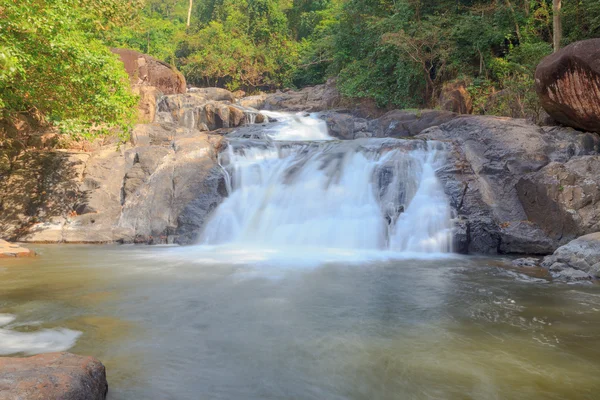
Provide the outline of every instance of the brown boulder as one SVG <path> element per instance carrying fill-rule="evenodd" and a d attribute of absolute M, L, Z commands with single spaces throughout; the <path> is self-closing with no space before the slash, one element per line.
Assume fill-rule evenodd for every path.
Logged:
<path fill-rule="evenodd" d="M 63 352 L 46 354 L 25 358 L 0 358 L 0 400 L 16 400 L 20 399 L 37 400 L 49 400 L 53 399 L 70 400 L 105 400 L 108 389 L 105 368 L 100 362 L 92 357 L 85 357 Z"/>
<path fill-rule="evenodd" d="M 444 110 L 454 112 L 460 114 L 471 114 L 473 111 L 473 104 L 472 99 L 466 88 L 465 82 L 460 81 L 458 82 L 451 82 L 444 85 L 438 101 L 440 107 Z"/>
<path fill-rule="evenodd" d="M 536 89 L 542 105 L 551 117 L 565 125 L 578 129 L 600 133 L 600 39 L 591 39 L 574 43 L 543 59 L 537 68 L 535 76 Z"/>
<path fill-rule="evenodd" d="M 129 75 L 132 86 L 139 85 L 154 86 L 164 94 L 178 94 L 186 92 L 186 82 L 184 76 L 173 68 L 168 64 L 149 56 L 133 50 L 114 48 L 110 51 L 120 56 L 126 70 Z"/>

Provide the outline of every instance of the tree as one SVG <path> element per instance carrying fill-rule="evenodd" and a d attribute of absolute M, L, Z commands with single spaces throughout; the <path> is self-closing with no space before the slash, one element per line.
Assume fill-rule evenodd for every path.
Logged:
<path fill-rule="evenodd" d="M 562 23 L 561 16 L 562 0 L 553 0 L 553 38 L 554 52 L 556 52 L 560 49 L 562 37 Z"/>
<path fill-rule="evenodd" d="M 191 22 L 191 17 L 193 6 L 193 0 L 189 0 L 189 5 L 187 17 L 187 27 L 189 27 Z"/>
<path fill-rule="evenodd" d="M 447 38 L 448 34 L 441 19 L 432 17 L 414 26 L 410 31 L 404 30 L 383 35 L 383 41 L 393 45 L 398 48 L 421 69 L 426 85 L 425 101 L 429 105 L 433 105 L 434 100 L 441 85 L 445 70 L 449 60 L 451 46 Z"/>
<path fill-rule="evenodd" d="M 132 15 L 133 3 L 116 0 L 86 0 L 75 3 L 68 0 L 21 0 L 5 2 L 0 7 L 0 64 L 6 64 L 8 71 L 0 73 L 0 119 L 7 121 L 19 113 L 34 115 L 44 121 L 56 124 L 65 132 L 76 134 L 89 135 L 114 128 L 125 131 L 133 121 L 136 98 L 130 91 L 128 77 L 121 62 L 97 37 L 101 37 L 103 32 L 118 24 L 123 23 Z"/>

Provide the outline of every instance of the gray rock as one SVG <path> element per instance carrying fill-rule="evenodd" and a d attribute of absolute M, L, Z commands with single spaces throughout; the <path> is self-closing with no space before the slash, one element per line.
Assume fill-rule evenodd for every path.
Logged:
<path fill-rule="evenodd" d="M 290 90 L 285 92 L 279 92 L 267 95 L 264 104 L 264 108 L 270 110 L 295 111 L 303 111 L 312 112 L 328 110 L 339 106 L 341 100 L 341 96 L 335 85 L 335 80 L 331 79 L 325 84 L 304 88 L 299 91 L 294 91 Z"/>
<path fill-rule="evenodd" d="M 516 267 L 538 267 L 540 263 L 540 260 L 536 258 L 529 257 L 527 258 L 522 258 L 516 259 L 512 261 L 512 265 Z"/>
<path fill-rule="evenodd" d="M 394 110 L 387 113 L 381 117 L 369 123 L 369 129 L 373 134 L 374 137 L 386 137 L 399 138 L 412 137 L 422 132 L 426 129 L 444 124 L 459 116 L 453 112 L 436 110 Z"/>
<path fill-rule="evenodd" d="M 595 279 L 600 278 L 600 231 L 580 237 L 557 249 L 552 255 L 545 257 L 541 265 L 550 271 L 554 278 L 561 280 L 570 281 Z"/>
<path fill-rule="evenodd" d="M 596 135 L 581 133 L 568 128 L 547 127 L 541 128 L 524 120 L 504 118 L 467 116 L 456 118 L 445 124 L 426 130 L 415 138 L 439 140 L 448 144 L 448 161 L 438 172 L 457 217 L 463 221 L 457 239 L 463 248 L 467 247 L 469 252 L 488 253 L 549 254 L 560 245 L 560 235 L 552 234 L 544 224 L 539 224 L 537 219 L 528 217 L 529 207 L 524 207 L 520 196 L 521 179 L 529 174 L 534 174 L 552 162 L 564 163 L 575 157 L 596 153 L 600 140 Z M 540 212 L 551 215 L 551 211 L 540 208 Z"/>
<path fill-rule="evenodd" d="M 600 155 L 574 157 L 566 163 L 552 162 L 540 170 L 523 176 L 517 184 L 516 189 L 528 218 L 546 231 L 549 236 L 563 243 L 585 234 L 600 231 Z"/>

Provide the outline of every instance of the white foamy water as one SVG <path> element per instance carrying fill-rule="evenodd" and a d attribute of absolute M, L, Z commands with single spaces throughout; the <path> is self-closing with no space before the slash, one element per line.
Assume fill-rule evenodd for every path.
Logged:
<path fill-rule="evenodd" d="M 15 331 L 6 327 L 17 318 L 13 315 L 9 314 L 0 314 L 0 356 L 22 353 L 29 355 L 52 352 L 63 351 L 67 350 L 74 346 L 81 333 L 81 332 L 63 328 L 51 329 L 46 329 L 34 332 L 21 332 Z"/>
<path fill-rule="evenodd" d="M 328 135 L 325 123 L 314 116 L 309 117 L 277 113 L 277 119 L 284 122 L 270 129 L 265 140 L 232 139 L 226 151 L 220 155 L 220 163 L 228 173 L 228 185 L 229 195 L 218 208 L 201 234 L 200 243 L 206 245 L 221 245 L 234 244 L 249 248 L 266 248 L 275 249 L 292 248 L 309 250 L 340 249 L 424 254 L 451 252 L 452 232 L 451 213 L 446 196 L 435 172 L 444 160 L 443 144 L 390 139 L 359 139 L 351 141 L 335 141 Z"/>

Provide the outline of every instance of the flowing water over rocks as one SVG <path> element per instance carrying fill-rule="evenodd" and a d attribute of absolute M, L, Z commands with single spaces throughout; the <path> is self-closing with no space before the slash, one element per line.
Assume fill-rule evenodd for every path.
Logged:
<path fill-rule="evenodd" d="M 262 138 L 230 138 L 228 148 L 220 157 L 220 163 L 228 173 L 228 196 L 212 216 L 200 238 L 200 243 L 208 245 L 225 244 L 260 246 L 269 248 L 294 247 L 308 247 L 312 249 L 343 249 L 388 250 L 396 252 L 435 253 L 451 252 L 452 230 L 451 211 L 442 187 L 434 172 L 444 162 L 444 147 L 442 143 L 388 139 L 359 139 L 351 141 L 336 141 L 328 135 L 325 123 L 316 117 L 290 116 L 270 113 L 284 122 L 269 130 L 261 131 Z"/>

